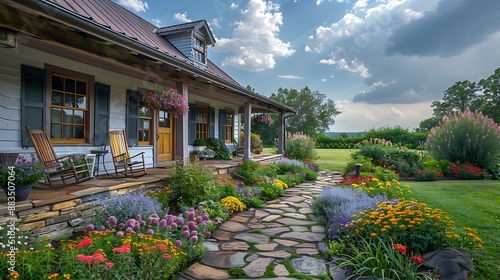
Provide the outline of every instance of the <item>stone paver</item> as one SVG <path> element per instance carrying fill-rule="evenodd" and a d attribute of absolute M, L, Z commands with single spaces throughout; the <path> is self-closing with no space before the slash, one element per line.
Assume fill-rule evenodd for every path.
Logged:
<path fill-rule="evenodd" d="M 197 279 L 212 280 L 232 279 L 227 271 L 231 268 L 242 268 L 245 273 L 254 280 L 292 280 L 297 278 L 289 277 L 290 273 L 284 265 L 279 262 L 288 257 L 297 272 L 309 275 L 314 279 L 323 274 L 330 274 L 337 280 L 345 279 L 345 272 L 341 270 L 333 263 L 313 257 L 328 249 L 328 243 L 324 241 L 326 232 L 324 226 L 318 224 L 311 208 L 312 201 L 325 187 L 332 186 L 337 181 L 342 179 L 340 174 L 320 171 L 317 181 L 307 182 L 285 190 L 286 196 L 266 202 L 264 207 L 259 209 L 250 208 L 245 211 L 233 215 L 213 233 L 212 238 L 204 243 L 208 250 L 198 263 L 193 264 L 178 276 L 177 280 L 192 280 Z M 275 265 L 274 272 L 277 278 L 258 278 L 264 276 L 267 267 L 271 264 Z M 301 256 L 298 258 L 291 258 L 292 251 Z"/>

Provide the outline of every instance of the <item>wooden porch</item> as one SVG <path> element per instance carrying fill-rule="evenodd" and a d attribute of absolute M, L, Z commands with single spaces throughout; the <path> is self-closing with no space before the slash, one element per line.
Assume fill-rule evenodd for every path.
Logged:
<path fill-rule="evenodd" d="M 169 175 L 169 171 L 165 166 L 161 167 L 147 168 L 147 175 L 135 178 L 100 175 L 92 179 L 73 185 L 57 188 L 51 188 L 43 183 L 34 185 L 27 200 L 15 203 L 15 209 L 9 208 L 5 192 L 0 192 L 0 225 L 13 218 L 18 221 L 25 217 L 25 222 L 20 226 L 20 230 L 32 230 L 34 236 L 54 236 L 69 232 L 78 231 L 95 215 L 96 200 L 105 199 L 126 193 L 146 189 L 161 187 L 164 181 Z M 231 160 L 200 160 L 201 164 L 213 169 L 216 175 L 227 176 L 235 171 L 242 159 L 241 157 L 235 157 Z M 259 162 L 270 163 L 280 159 L 283 155 L 252 155 L 252 160 Z"/>

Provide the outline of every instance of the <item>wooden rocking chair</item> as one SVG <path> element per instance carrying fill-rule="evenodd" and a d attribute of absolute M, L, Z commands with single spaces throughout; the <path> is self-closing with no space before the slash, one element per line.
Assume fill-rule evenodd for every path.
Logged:
<path fill-rule="evenodd" d="M 54 187 L 54 179 L 61 179 L 63 186 L 78 183 L 90 179 L 90 174 L 87 162 L 85 159 L 82 163 L 75 164 L 75 160 L 74 155 L 69 155 L 57 157 L 53 147 L 47 134 L 45 129 L 37 130 L 32 130 L 28 127 L 26 127 L 40 162 L 44 165 L 47 182 L 51 187 Z M 66 181 L 71 178 L 73 182 L 68 184 Z"/>
<path fill-rule="evenodd" d="M 110 148 L 115 169 L 115 173 L 118 177 L 118 173 L 122 173 L 127 177 L 132 177 L 141 176 L 146 174 L 146 170 L 144 158 L 144 152 L 139 153 L 130 157 L 128 148 L 126 135 L 125 130 L 108 130 L 108 135 Z"/>

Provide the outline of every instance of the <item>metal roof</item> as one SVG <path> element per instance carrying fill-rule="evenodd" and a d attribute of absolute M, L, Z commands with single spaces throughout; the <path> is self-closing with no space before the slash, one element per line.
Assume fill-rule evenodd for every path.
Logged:
<path fill-rule="evenodd" d="M 161 53 L 164 57 L 178 61 L 177 65 L 184 65 L 189 69 L 196 69 L 196 71 L 206 73 L 207 78 L 213 77 L 243 95 L 280 107 L 286 111 L 296 113 L 295 109 L 279 102 L 254 92 L 246 89 L 208 59 L 207 66 L 203 67 L 198 63 L 191 60 L 185 56 L 167 40 L 155 32 L 159 28 L 116 3 L 110 0 L 21 0 L 16 3 L 32 3 L 31 7 L 44 7 L 43 3 L 53 3 L 58 10 L 65 11 L 70 14 L 74 14 L 86 21 L 91 22 L 97 26 L 100 26 L 103 32 L 97 32 L 105 35 L 107 30 L 130 39 L 130 46 L 136 48 L 140 48 L 146 51 L 146 55 L 152 55 L 152 57 L 161 60 L 155 52 Z M 58 16 L 57 14 L 52 16 L 66 19 L 70 19 L 61 14 Z M 207 23 L 204 20 L 195 22 L 192 24 L 203 22 Z M 147 47 L 151 50 L 147 52 Z"/>

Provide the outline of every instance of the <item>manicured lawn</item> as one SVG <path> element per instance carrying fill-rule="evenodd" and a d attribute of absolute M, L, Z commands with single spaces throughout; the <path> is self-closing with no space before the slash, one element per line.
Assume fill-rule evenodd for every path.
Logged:
<path fill-rule="evenodd" d="M 484 251 L 474 258 L 484 260 L 484 268 L 492 271 L 496 271 L 496 278 L 489 279 L 500 279 L 500 238 L 500 182 L 496 180 L 487 181 L 483 180 L 442 180 L 431 182 L 408 182 L 413 193 L 414 198 L 421 202 L 425 202 L 430 207 L 435 208 L 439 208 L 447 212 L 451 219 L 459 225 L 472 228 L 478 231 L 478 235 L 483 241 Z"/>
<path fill-rule="evenodd" d="M 350 158 L 351 153 L 352 149 L 316 149 L 317 154 L 319 157 L 315 162 L 319 164 L 321 169 L 325 169 L 327 170 L 343 172 L 346 165 Z"/>

